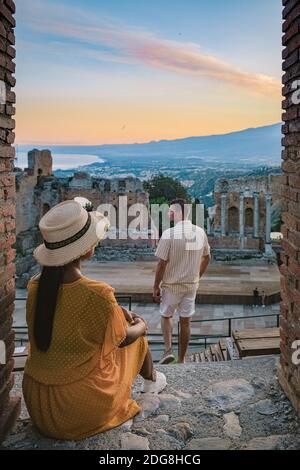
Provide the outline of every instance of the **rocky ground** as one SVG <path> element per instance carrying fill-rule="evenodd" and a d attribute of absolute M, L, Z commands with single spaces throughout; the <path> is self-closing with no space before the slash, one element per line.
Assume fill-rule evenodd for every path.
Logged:
<path fill-rule="evenodd" d="M 300 420 L 279 386 L 276 377 L 277 358 L 273 357 L 247 359 L 225 363 L 194 364 L 161 366 L 157 368 L 166 374 L 168 381 L 168 387 L 160 395 L 139 394 L 141 382 L 139 378 L 134 387 L 134 396 L 142 407 L 142 412 L 132 420 L 113 430 L 81 441 L 62 441 L 46 439 L 39 435 L 31 425 L 25 406 L 22 406 L 22 413 L 15 430 L 3 444 L 2 449 L 94 449 L 101 450 L 128 449 L 156 450 L 193 449 L 197 450 L 214 449 L 244 449 L 289 450 L 300 449 Z M 18 373 L 16 377 L 15 394 L 20 392 L 22 375 Z"/>

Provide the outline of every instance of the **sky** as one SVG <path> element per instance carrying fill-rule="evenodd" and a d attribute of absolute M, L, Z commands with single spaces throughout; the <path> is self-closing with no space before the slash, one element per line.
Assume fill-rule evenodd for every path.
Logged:
<path fill-rule="evenodd" d="M 17 144 L 60 144 L 89 145 L 138 142 L 225 133 L 247 128 L 271 124 L 281 121 L 281 0 L 150 0 L 16 0 L 17 94 L 16 134 Z"/>

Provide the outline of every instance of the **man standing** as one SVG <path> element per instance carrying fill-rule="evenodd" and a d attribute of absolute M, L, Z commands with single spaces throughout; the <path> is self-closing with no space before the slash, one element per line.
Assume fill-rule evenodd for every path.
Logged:
<path fill-rule="evenodd" d="M 178 362 L 184 363 L 190 337 L 190 321 L 195 311 L 195 300 L 200 278 L 204 273 L 211 259 L 209 246 L 207 237 L 203 229 L 193 224 L 187 219 L 188 215 L 185 210 L 188 203 L 183 199 L 176 199 L 171 202 L 168 213 L 169 220 L 174 222 L 174 227 L 163 232 L 156 251 L 156 256 L 160 259 L 157 266 L 153 292 L 154 302 L 160 302 L 161 325 L 165 344 L 165 351 L 160 363 L 167 364 L 176 361 L 172 349 L 173 314 L 177 311 L 180 319 L 179 355 Z"/>

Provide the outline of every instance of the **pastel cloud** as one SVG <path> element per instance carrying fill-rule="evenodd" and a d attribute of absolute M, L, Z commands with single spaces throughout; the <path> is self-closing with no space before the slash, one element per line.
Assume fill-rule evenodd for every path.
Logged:
<path fill-rule="evenodd" d="M 186 43 L 156 37 L 155 35 L 140 28 L 127 26 L 113 18 L 102 16 L 60 4 L 44 2 L 33 0 L 26 0 L 26 2 L 22 1 L 18 7 L 21 15 L 26 18 L 26 23 L 39 32 L 58 36 L 70 40 L 81 47 L 80 52 L 97 60 L 133 64 L 143 64 L 155 68 L 196 77 L 204 77 L 221 81 L 251 92 L 278 98 L 281 91 L 281 83 L 272 77 L 257 73 L 248 72 L 215 56 L 203 53 L 198 44 Z"/>

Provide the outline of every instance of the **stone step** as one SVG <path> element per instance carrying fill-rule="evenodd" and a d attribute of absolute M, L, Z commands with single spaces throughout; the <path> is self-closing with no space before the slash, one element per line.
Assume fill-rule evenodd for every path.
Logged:
<path fill-rule="evenodd" d="M 133 388 L 133 397 L 141 406 L 140 413 L 119 427 L 83 440 L 71 441 L 48 439 L 36 432 L 31 423 L 23 399 L 21 416 L 14 431 L 4 442 L 1 449 L 18 450 L 24 449 L 51 450 L 106 450 L 123 450 L 180 450 L 184 452 L 188 450 L 257 449 L 300 449 L 300 427 L 291 404 L 284 395 L 274 374 L 279 360 L 275 355 L 262 358 L 251 358 L 240 361 L 230 361 L 225 365 L 218 362 L 193 363 L 176 365 L 157 366 L 157 369 L 166 375 L 168 386 L 158 395 L 144 394 L 140 393 L 142 382 L 139 376 Z M 22 388 L 22 374 L 16 372 L 14 393 L 21 394 Z"/>

